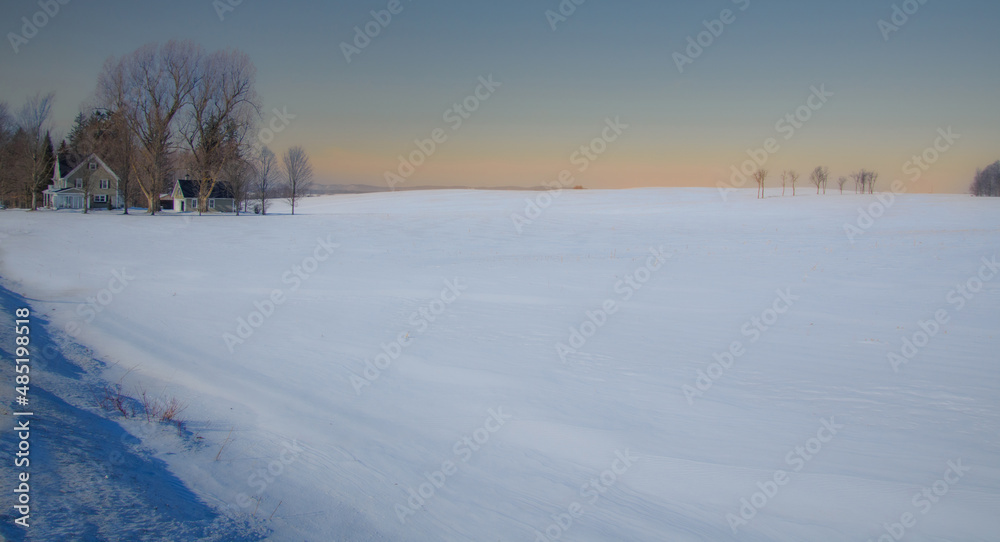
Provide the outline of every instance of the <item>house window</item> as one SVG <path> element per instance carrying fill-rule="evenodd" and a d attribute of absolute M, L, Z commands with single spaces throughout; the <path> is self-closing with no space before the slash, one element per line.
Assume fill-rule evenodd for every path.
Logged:
<path fill-rule="evenodd" d="M 107 203 L 108 199 L 108 195 L 95 195 L 94 198 L 94 202 L 97 203 Z"/>
<path fill-rule="evenodd" d="M 103 179 L 99 181 L 99 185 L 100 189 L 109 189 L 110 187 L 110 180 L 106 179 Z"/>
<path fill-rule="evenodd" d="M 97 164 L 93 162 L 92 162 L 88 164 L 88 166 L 90 171 L 96 171 L 97 169 Z"/>
<path fill-rule="evenodd" d="M 215 209 L 215 199 L 209 199 L 208 205 L 210 209 Z"/>
<path fill-rule="evenodd" d="M 79 178 L 78 177 L 75 181 L 75 187 L 78 188 L 82 188 L 83 186 L 83 180 Z"/>

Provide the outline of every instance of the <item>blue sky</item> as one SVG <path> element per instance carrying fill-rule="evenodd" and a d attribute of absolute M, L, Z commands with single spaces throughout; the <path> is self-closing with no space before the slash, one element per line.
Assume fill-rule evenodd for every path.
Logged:
<path fill-rule="evenodd" d="M 964 191 L 976 169 L 1000 158 L 1000 111 L 996 98 L 1000 83 L 1000 3 L 977 0 L 928 0 L 918 8 L 887 42 L 877 23 L 892 16 L 894 2 L 848 0 L 833 2 L 718 0 L 685 3 L 585 1 L 553 31 L 545 11 L 559 12 L 560 1 L 460 2 L 400 0 L 401 11 L 348 63 L 340 49 L 390 1 L 280 3 L 245 0 L 220 20 L 212 1 L 118 2 L 72 0 L 16 53 L 8 40 L 0 52 L 0 98 L 15 107 L 34 91 L 57 91 L 56 132 L 65 133 L 82 105 L 90 99 L 102 64 L 108 56 L 125 54 L 146 43 L 190 38 L 209 50 L 231 47 L 248 52 L 258 68 L 258 83 L 267 122 L 274 107 L 298 116 L 271 144 L 277 151 L 299 143 L 309 150 L 321 180 L 328 182 L 382 184 L 385 174 L 416 149 L 414 141 L 442 128 L 448 136 L 405 182 L 414 185 L 538 185 L 570 167 L 571 153 L 600 135 L 605 119 L 618 117 L 630 127 L 577 179 L 587 187 L 714 186 L 769 137 L 779 138 L 782 147 L 765 164 L 775 178 L 781 169 L 807 170 L 827 164 L 835 177 L 863 167 L 879 169 L 883 179 L 904 178 L 903 164 L 935 142 L 937 129 L 950 127 L 963 137 L 912 186 L 922 191 Z M 502 84 L 457 131 L 442 118 L 450 107 L 475 92 L 479 76 L 490 76 Z M 681 74 L 673 57 L 727 8 L 735 19 Z M 813 86 L 834 94 L 789 140 L 775 130 L 776 121 L 805 104 Z M 7 1 L 0 8 L 4 34 L 21 32 L 21 19 L 40 11 L 37 1 Z"/>

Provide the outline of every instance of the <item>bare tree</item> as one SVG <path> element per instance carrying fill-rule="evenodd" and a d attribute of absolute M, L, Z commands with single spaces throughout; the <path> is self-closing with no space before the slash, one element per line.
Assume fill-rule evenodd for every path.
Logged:
<path fill-rule="evenodd" d="M 24 133 L 26 145 L 22 146 L 20 159 L 24 169 L 25 180 L 31 191 L 31 200 L 30 209 L 35 210 L 38 206 L 37 197 L 49 184 L 53 176 L 51 143 L 48 132 L 48 125 L 54 99 L 54 92 L 44 95 L 38 94 L 28 98 L 18 115 L 18 127 Z"/>
<path fill-rule="evenodd" d="M 189 113 L 181 131 L 192 158 L 194 174 L 199 181 L 199 212 L 207 212 L 209 198 L 224 168 L 230 161 L 240 161 L 243 143 L 254 124 L 253 119 L 260 114 L 255 87 L 256 69 L 248 55 L 238 51 L 229 50 L 213 53 L 201 59 L 197 69 L 198 74 L 190 96 Z"/>
<path fill-rule="evenodd" d="M 15 119 L 10 114 L 8 103 L 4 102 L 0 102 L 0 209 L 2 209 L 7 205 L 13 183 L 13 179 L 11 174 L 13 170 L 11 166 L 13 161 L 12 144 L 16 127 Z"/>
<path fill-rule="evenodd" d="M 202 53 L 200 48 L 190 42 L 170 41 L 163 45 L 149 44 L 119 59 L 111 58 L 106 62 L 98 80 L 97 98 L 105 108 L 122 113 L 129 131 L 134 135 L 137 143 L 136 166 L 138 185 L 148 202 L 148 214 L 155 214 L 159 206 L 159 196 L 171 172 L 170 160 L 174 145 L 173 123 L 188 102 L 198 79 L 198 66 Z"/>
<path fill-rule="evenodd" d="M 865 193 L 866 176 L 865 172 L 866 171 L 862 170 L 851 174 L 851 179 L 854 179 L 855 185 L 856 193 Z"/>
<path fill-rule="evenodd" d="M 5 205 L 12 207 L 29 208 L 32 195 L 30 183 L 30 172 L 24 160 L 24 156 L 28 154 L 27 148 L 29 145 L 27 136 L 14 120 L 13 133 L 8 143 L 6 151 L 5 168 L 0 174 L 7 178 L 6 197 Z"/>
<path fill-rule="evenodd" d="M 845 184 L 848 182 L 848 178 L 844 176 L 840 176 L 838 180 L 838 185 L 840 189 L 840 194 L 842 195 Z"/>
<path fill-rule="evenodd" d="M 793 198 L 796 194 L 796 183 L 800 177 L 799 173 L 793 170 L 789 172 L 789 181 L 792 188 L 793 194 Z"/>
<path fill-rule="evenodd" d="M 757 184 L 758 187 L 757 198 L 761 200 L 764 196 L 764 184 L 766 179 L 768 175 L 768 171 L 764 169 L 759 169 L 753 174 L 753 178 Z"/>
<path fill-rule="evenodd" d="M 305 150 L 300 146 L 291 147 L 284 155 L 283 160 L 285 178 L 286 198 L 291 207 L 291 214 L 294 215 L 298 200 L 307 193 L 312 184 L 313 170 Z"/>
<path fill-rule="evenodd" d="M 263 146 L 254 158 L 253 163 L 255 177 L 252 189 L 255 198 L 258 202 L 259 213 L 265 215 L 276 184 L 277 166 L 277 159 L 273 152 L 266 146 Z"/>
<path fill-rule="evenodd" d="M 855 182 L 857 191 L 862 194 L 874 194 L 874 190 L 879 176 L 878 172 L 862 169 L 861 170 L 851 175 L 851 177 Z"/>
<path fill-rule="evenodd" d="M 115 171 L 119 178 L 117 189 L 123 209 L 123 214 L 128 214 L 130 205 L 136 197 L 136 177 L 134 170 L 137 160 L 136 152 L 137 147 L 134 135 L 129 131 L 124 111 L 111 111 L 109 115 L 108 125 L 109 137 L 103 142 L 101 153 L 105 160 Z"/>
<path fill-rule="evenodd" d="M 817 194 L 820 194 L 820 190 L 825 187 L 829 176 L 828 168 L 820 166 L 818 167 L 811 173 L 810 178 L 811 182 L 817 187 Z"/>
<path fill-rule="evenodd" d="M 789 170 L 784 170 L 781 175 L 782 197 L 784 197 L 787 183 L 788 180 Z"/>
<path fill-rule="evenodd" d="M 228 161 L 221 171 L 221 181 L 229 188 L 234 200 L 234 209 L 238 217 L 245 206 L 248 199 L 249 190 L 254 179 L 254 171 L 252 165 L 245 160 L 241 159 L 234 159 Z"/>

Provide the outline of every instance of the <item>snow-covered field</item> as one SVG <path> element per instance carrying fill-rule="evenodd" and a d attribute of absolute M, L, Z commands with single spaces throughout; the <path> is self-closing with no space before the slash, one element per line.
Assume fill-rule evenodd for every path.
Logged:
<path fill-rule="evenodd" d="M 57 344 L 78 353 L 79 372 L 49 362 L 33 382 L 80 411 L 79 420 L 114 419 L 131 434 L 101 446 L 109 461 L 69 471 L 68 476 L 164 477 L 196 520 L 227 528 L 246 538 L 263 527 L 273 540 L 682 541 L 997 540 L 1000 526 L 1000 201 L 959 196 L 906 195 L 880 210 L 874 196 L 836 195 L 755 199 L 750 191 L 733 192 L 725 203 L 714 189 L 567 191 L 550 203 L 537 192 L 435 191 L 312 198 L 301 205 L 301 216 L 128 216 L 58 212 L 0 211 L 0 274 L 4 288 L 24 297 Z M 186 402 L 184 430 L 104 413 L 74 382 L 93 387 L 96 377 Z M 61 481 L 35 488 L 35 499 L 52 505 L 68 498 Z M 101 508 L 121 505 L 110 498 L 93 505 L 92 523 L 132 521 L 125 514 L 101 517 Z M 12 468 L 4 456 L 2 488 L 9 495 Z M 858 226 L 860 206 L 882 215 Z M 32 467 L 42 472 L 55 457 L 41 456 Z M 37 525 L 55 530 L 57 518 L 41 516 Z M 17 533 L 5 509 L 3 533 Z M 4 437 L 1 453 L 12 456 L 12 438 Z M 158 467 L 128 458 L 144 452 Z M 543 205 L 526 211 L 526 197 Z M 8 363 L 2 380 L 14 382 Z"/>

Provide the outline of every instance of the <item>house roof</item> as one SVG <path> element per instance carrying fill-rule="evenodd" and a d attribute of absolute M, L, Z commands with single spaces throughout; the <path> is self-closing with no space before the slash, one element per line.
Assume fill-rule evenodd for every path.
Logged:
<path fill-rule="evenodd" d="M 67 177 L 69 173 L 79 165 L 78 156 L 70 154 L 57 154 L 58 175 L 60 179 Z"/>
<path fill-rule="evenodd" d="M 200 191 L 200 181 L 187 179 L 181 179 L 176 182 L 181 190 L 183 198 L 198 198 Z M 209 197 L 212 199 L 233 199 L 234 197 L 228 186 L 225 183 L 217 182 L 214 187 Z"/>
<path fill-rule="evenodd" d="M 116 173 L 98 156 L 93 153 L 74 165 L 68 172 L 64 172 L 64 167 L 69 167 L 72 163 L 73 158 L 67 154 L 57 155 L 57 162 L 59 170 L 60 179 L 64 179 L 70 177 L 81 168 L 93 161 L 95 161 L 106 170 L 107 170 L 115 181 L 120 180 Z"/>

